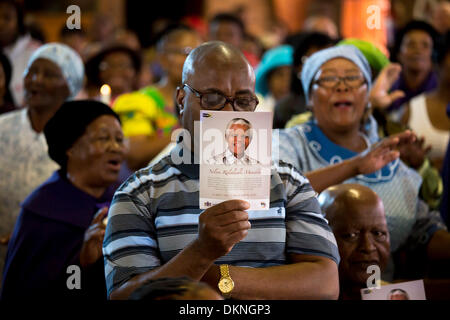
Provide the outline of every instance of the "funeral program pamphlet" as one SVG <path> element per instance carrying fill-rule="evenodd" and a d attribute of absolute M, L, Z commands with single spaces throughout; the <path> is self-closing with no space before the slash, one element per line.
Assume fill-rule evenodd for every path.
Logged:
<path fill-rule="evenodd" d="M 272 116 L 270 112 L 232 112 L 201 110 L 200 117 L 200 209 L 205 209 L 227 200 L 235 199 L 244 200 L 250 203 L 250 210 L 268 210 L 270 205 L 270 180 L 272 125 Z"/>

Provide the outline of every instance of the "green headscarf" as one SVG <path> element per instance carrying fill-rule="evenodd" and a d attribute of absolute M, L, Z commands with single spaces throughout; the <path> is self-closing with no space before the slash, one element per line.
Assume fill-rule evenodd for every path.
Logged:
<path fill-rule="evenodd" d="M 352 45 L 356 47 L 360 50 L 367 60 L 372 68 L 377 74 L 388 64 L 389 64 L 389 60 L 375 45 L 370 42 L 354 38 L 348 38 L 338 42 L 337 46 L 344 45 Z"/>

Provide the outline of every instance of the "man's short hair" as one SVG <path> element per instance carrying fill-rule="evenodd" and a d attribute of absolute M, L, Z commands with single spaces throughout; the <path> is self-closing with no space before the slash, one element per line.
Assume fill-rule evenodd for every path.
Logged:
<path fill-rule="evenodd" d="M 231 120 L 227 124 L 225 132 L 225 136 L 226 138 L 231 130 L 230 129 L 232 125 L 239 124 L 244 125 L 248 127 L 247 131 L 249 131 L 249 136 L 250 140 L 252 139 L 252 135 L 253 135 L 252 131 L 252 127 L 251 123 L 247 120 L 243 118 L 235 118 Z"/>
<path fill-rule="evenodd" d="M 235 15 L 228 13 L 220 13 L 216 15 L 210 20 L 209 25 L 211 25 L 217 23 L 233 23 L 237 25 L 241 31 L 243 38 L 246 32 L 245 29 L 245 26 L 243 22 L 240 18 Z"/>

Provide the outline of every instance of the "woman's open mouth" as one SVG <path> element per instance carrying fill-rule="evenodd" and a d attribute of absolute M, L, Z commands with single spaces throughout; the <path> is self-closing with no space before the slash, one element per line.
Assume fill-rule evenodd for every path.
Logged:
<path fill-rule="evenodd" d="M 333 104 L 334 107 L 339 108 L 351 108 L 353 105 L 353 103 L 349 101 L 344 100 L 342 101 L 338 101 Z"/>
<path fill-rule="evenodd" d="M 121 167 L 122 160 L 116 159 L 112 159 L 107 162 L 107 167 L 112 170 L 115 171 L 120 171 L 120 167 Z"/>

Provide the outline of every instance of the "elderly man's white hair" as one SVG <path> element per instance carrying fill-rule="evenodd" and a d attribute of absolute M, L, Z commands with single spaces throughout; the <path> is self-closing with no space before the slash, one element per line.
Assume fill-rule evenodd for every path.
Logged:
<path fill-rule="evenodd" d="M 253 135 L 253 132 L 251 123 L 247 120 L 243 118 L 235 118 L 228 122 L 225 132 L 225 137 L 227 137 L 232 130 L 230 129 L 232 125 L 243 125 L 248 127 L 248 129 L 244 132 L 248 132 L 249 139 L 251 140 Z"/>
<path fill-rule="evenodd" d="M 209 59 L 213 57 L 217 59 L 217 63 L 226 64 L 235 64 L 236 58 L 241 59 L 243 63 L 247 65 L 249 70 L 251 70 L 252 76 L 254 79 L 254 73 L 253 69 L 243 54 L 239 49 L 232 45 L 224 42 L 218 41 L 210 41 L 204 43 L 191 51 L 187 57 L 183 66 L 182 77 L 182 83 L 186 83 L 186 82 L 191 75 L 194 74 L 196 63 L 202 63 Z"/>

